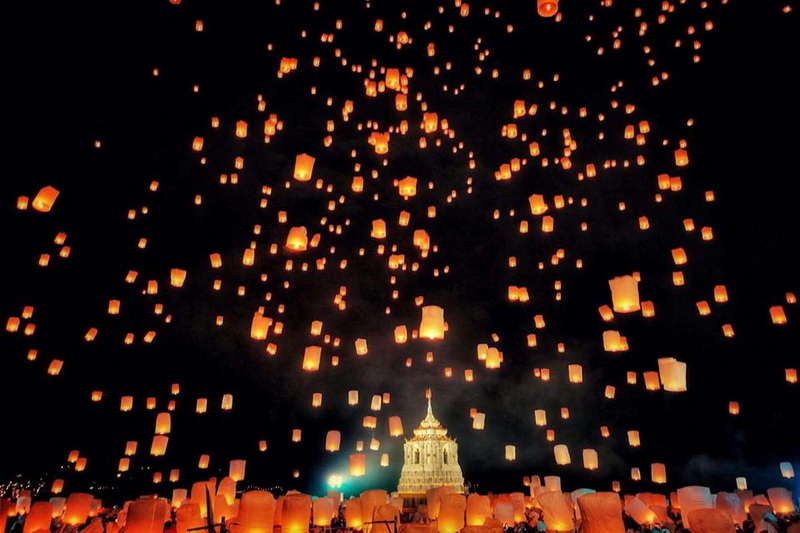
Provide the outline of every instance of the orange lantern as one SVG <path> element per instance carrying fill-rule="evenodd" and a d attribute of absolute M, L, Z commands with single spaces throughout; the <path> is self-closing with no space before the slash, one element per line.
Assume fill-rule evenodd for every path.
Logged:
<path fill-rule="evenodd" d="M 315 158 L 307 154 L 300 154 L 296 156 L 293 178 L 302 182 L 306 182 L 311 180 L 314 166 Z"/>
<path fill-rule="evenodd" d="M 49 212 L 52 208 L 59 194 L 58 190 L 51 186 L 46 186 L 41 189 L 34 198 L 31 205 L 36 211 L 43 212 Z"/>

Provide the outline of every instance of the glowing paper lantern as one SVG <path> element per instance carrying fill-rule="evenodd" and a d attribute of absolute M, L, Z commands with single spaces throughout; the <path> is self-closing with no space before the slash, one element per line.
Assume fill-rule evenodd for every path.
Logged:
<path fill-rule="evenodd" d="M 302 365 L 302 370 L 309 372 L 314 372 L 319 370 L 322 348 L 318 346 L 307 346 L 305 349 Z"/>
<path fill-rule="evenodd" d="M 625 533 L 625 528 L 622 517 L 622 505 L 619 496 L 613 492 L 594 492 L 581 495 L 576 500 L 580 514 L 582 533 Z"/>
<path fill-rule="evenodd" d="M 239 522 L 238 529 L 239 533 L 272 533 L 276 502 L 272 494 L 267 491 L 254 490 L 247 491 L 242 494 L 237 520 Z"/>
<path fill-rule="evenodd" d="M 736 493 L 720 492 L 716 494 L 715 503 L 715 508 L 724 513 L 727 514 L 731 521 L 742 526 L 747 517 L 743 503 Z"/>
<path fill-rule="evenodd" d="M 345 522 L 347 527 L 351 529 L 358 530 L 363 527 L 362 510 L 361 500 L 356 497 L 350 499 L 345 502 Z"/>
<path fill-rule="evenodd" d="M 440 340 L 444 338 L 445 325 L 444 318 L 444 308 L 434 305 L 422 306 L 422 315 L 419 328 L 419 337 L 430 340 Z"/>
<path fill-rule="evenodd" d="M 155 435 L 153 438 L 150 451 L 150 454 L 154 456 L 161 456 L 165 455 L 168 442 L 168 437 L 165 435 Z"/>
<path fill-rule="evenodd" d="M 583 383 L 583 370 L 581 365 L 577 364 L 569 364 L 568 369 L 569 383 Z"/>
<path fill-rule="evenodd" d="M 333 515 L 334 515 L 334 502 L 332 498 L 326 497 L 321 497 L 312 501 L 312 525 L 319 527 L 330 527 Z"/>
<path fill-rule="evenodd" d="M 350 475 L 354 477 L 358 477 L 366 475 L 366 455 L 360 453 L 350 454 Z"/>
<path fill-rule="evenodd" d="M 691 511 L 687 517 L 693 525 L 693 531 L 697 533 L 735 533 L 736 529 L 733 521 L 727 514 L 717 509 L 711 508 L 704 508 L 702 509 L 695 509 Z"/>
<path fill-rule="evenodd" d="M 308 243 L 307 229 L 303 226 L 293 227 L 290 230 L 285 244 L 286 248 L 292 251 L 304 251 L 307 249 Z"/>
<path fill-rule="evenodd" d="M 39 190 L 39 191 L 31 203 L 31 207 L 37 211 L 42 212 L 49 212 L 52 208 L 59 194 L 58 190 L 51 186 L 46 186 Z"/>
<path fill-rule="evenodd" d="M 688 529 L 692 528 L 690 517 L 693 510 L 707 508 L 713 508 L 713 499 L 709 488 L 701 486 L 688 486 L 677 489 L 677 496 L 684 522 Z"/>
<path fill-rule="evenodd" d="M 663 484 L 666 483 L 666 471 L 664 463 L 651 463 L 651 480 L 655 483 Z"/>
<path fill-rule="evenodd" d="M 331 452 L 335 452 L 340 449 L 341 439 L 341 435 L 340 431 L 336 430 L 331 430 L 327 432 L 325 443 L 325 450 Z"/>
<path fill-rule="evenodd" d="M 786 324 L 787 320 L 784 309 L 780 304 L 776 306 L 772 306 L 769 310 L 771 318 L 773 324 L 780 325 Z"/>
<path fill-rule="evenodd" d="M 40 530 L 44 530 L 49 531 L 53 516 L 53 505 L 49 502 L 40 501 L 32 503 L 30 510 L 26 513 L 25 522 L 22 529 L 22 533 L 34 533 Z"/>
<path fill-rule="evenodd" d="M 467 504 L 467 498 L 462 494 L 446 494 L 442 496 L 437 523 L 437 528 L 439 533 L 458 533 L 465 525 L 465 515 Z"/>
<path fill-rule="evenodd" d="M 400 195 L 407 199 L 408 198 L 416 195 L 417 191 L 417 178 L 408 176 L 398 181 L 398 190 Z"/>
<path fill-rule="evenodd" d="M 293 493 L 285 495 L 283 500 L 282 527 L 282 531 L 289 533 L 308 533 L 311 516 L 311 500 L 309 495 Z"/>
<path fill-rule="evenodd" d="M 779 466 L 782 477 L 792 479 L 795 475 L 793 467 L 790 462 L 781 462 Z"/>
<path fill-rule="evenodd" d="M 362 338 L 355 339 L 355 346 L 356 354 L 360 356 L 366 355 L 368 353 L 368 349 L 367 340 Z"/>
<path fill-rule="evenodd" d="M 307 154 L 300 154 L 296 156 L 293 178 L 302 182 L 306 182 L 311 180 L 315 161 L 315 158 Z"/>
<path fill-rule="evenodd" d="M 125 529 L 126 533 L 161 533 L 163 530 L 163 525 L 169 517 L 169 507 L 166 501 L 161 499 L 141 498 L 130 503 L 127 509 L 127 515 L 125 525 Z"/>
<path fill-rule="evenodd" d="M 245 474 L 246 460 L 239 459 L 235 459 L 230 461 L 229 470 L 229 478 L 235 482 L 243 481 Z"/>
<path fill-rule="evenodd" d="M 561 465 L 566 465 L 571 463 L 570 454 L 567 445 L 563 444 L 559 444 L 554 446 L 554 453 L 556 464 Z"/>
<path fill-rule="evenodd" d="M 537 0 L 537 8 L 538 14 L 542 17 L 551 17 L 555 15 L 558 11 L 558 0 Z"/>
<path fill-rule="evenodd" d="M 645 526 L 649 526 L 658 519 L 656 513 L 651 510 L 644 501 L 637 497 L 633 497 L 625 502 L 624 510 L 630 517 L 640 525 Z"/>
<path fill-rule="evenodd" d="M 506 445 L 505 448 L 505 459 L 511 461 L 516 460 L 516 447 L 513 445 Z"/>
<path fill-rule="evenodd" d="M 792 492 L 783 487 L 775 487 L 767 489 L 767 495 L 770 503 L 774 511 L 779 514 L 785 514 L 794 513 L 795 507 L 793 503 Z"/>
<path fill-rule="evenodd" d="M 630 313 L 640 310 L 640 304 L 638 290 L 638 281 L 633 276 L 627 275 L 614 278 L 608 281 L 611 290 L 613 310 L 620 313 Z"/>
<path fill-rule="evenodd" d="M 165 435 L 169 433 L 171 428 L 171 418 L 170 413 L 166 412 L 162 412 L 157 415 L 156 422 L 155 433 L 159 435 Z"/>
<path fill-rule="evenodd" d="M 90 512 L 93 499 L 92 494 L 82 493 L 71 493 L 67 498 L 63 517 L 63 521 L 68 524 L 74 526 L 80 525 L 86 522 Z"/>
<path fill-rule="evenodd" d="M 673 360 L 671 361 L 665 361 L 660 371 L 660 379 L 663 384 L 665 391 L 676 392 L 683 392 L 687 390 L 686 377 L 687 364 L 683 362 Z"/>
<path fill-rule="evenodd" d="M 186 271 L 181 269 L 173 268 L 170 272 L 170 281 L 171 285 L 178 288 L 182 287 L 186 279 L 187 273 Z"/>
<path fill-rule="evenodd" d="M 688 156 L 688 152 L 684 149 L 681 148 L 674 151 L 675 162 L 676 166 L 687 166 L 689 161 Z"/>
<path fill-rule="evenodd" d="M 474 493 L 470 493 L 467 497 L 465 513 L 466 513 L 466 526 L 482 526 L 487 518 L 491 517 L 492 510 L 489 496 L 481 495 Z"/>
<path fill-rule="evenodd" d="M 559 531 L 571 531 L 575 528 L 573 512 L 564 495 L 561 491 L 554 490 L 541 493 L 537 496 L 537 500 L 543 511 L 543 518 L 548 530 Z"/>
<path fill-rule="evenodd" d="M 626 347 L 626 343 L 618 331 L 612 330 L 607 330 L 603 332 L 603 346 L 605 351 L 612 352 L 616 352 L 625 351 Z"/>
<path fill-rule="evenodd" d="M 177 497 L 180 498 L 180 505 L 172 505 L 176 508 L 176 527 L 178 533 L 190 533 L 189 529 L 202 528 L 205 524 L 201 512 L 200 504 L 186 499 L 186 489 L 175 489 L 176 491 L 183 490 L 183 494 L 178 493 Z M 175 493 L 173 493 L 173 504 L 175 503 Z"/>
<path fill-rule="evenodd" d="M 388 423 L 390 436 L 394 437 L 398 437 L 404 435 L 404 430 L 401 418 L 402 417 L 394 415 L 389 417 Z"/>
<path fill-rule="evenodd" d="M 588 448 L 583 450 L 583 464 L 585 469 L 590 470 L 595 470 L 599 468 L 599 463 L 597 451 L 594 449 Z"/>
<path fill-rule="evenodd" d="M 221 409 L 224 410 L 231 410 L 233 405 L 233 395 L 229 393 L 227 393 L 223 395 L 221 405 Z"/>

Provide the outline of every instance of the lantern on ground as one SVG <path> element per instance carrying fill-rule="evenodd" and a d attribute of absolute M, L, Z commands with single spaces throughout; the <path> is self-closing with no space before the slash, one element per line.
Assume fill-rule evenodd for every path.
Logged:
<path fill-rule="evenodd" d="M 275 510 L 275 499 L 269 491 L 253 490 L 244 492 L 241 497 L 237 521 L 239 522 L 238 529 L 239 533 L 272 533 Z"/>
<path fill-rule="evenodd" d="M 309 525 L 311 517 L 311 500 L 309 495 L 293 493 L 285 495 L 283 501 L 282 525 L 281 530 L 287 533 L 307 533 L 309 529 Z"/>

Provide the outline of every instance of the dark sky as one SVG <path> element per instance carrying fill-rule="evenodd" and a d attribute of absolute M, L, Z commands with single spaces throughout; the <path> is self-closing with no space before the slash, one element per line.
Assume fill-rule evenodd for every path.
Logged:
<path fill-rule="evenodd" d="M 111 496 L 170 490 L 226 473 L 230 459 L 247 459 L 247 484 L 323 492 L 329 473 L 344 472 L 358 440 L 380 439 L 380 451 L 368 451 L 368 476 L 346 481 L 345 492 L 376 486 L 394 491 L 402 462 L 402 439 L 388 437 L 388 416 L 401 415 L 407 437 L 425 413 L 424 389 L 433 389 L 435 413 L 458 441 L 463 474 L 482 491 L 521 491 L 523 475 L 561 475 L 564 487 L 608 490 L 615 479 L 626 492 L 665 491 L 693 483 L 733 491 L 736 477 L 745 476 L 754 490 L 797 485 L 780 476 L 779 462 L 800 466 L 797 436 L 798 385 L 786 382 L 784 369 L 797 368 L 798 314 L 786 293 L 798 293 L 795 188 L 798 113 L 793 73 L 800 35 L 794 1 L 754 6 L 740 0 L 659 4 L 562 2 L 560 19 L 538 17 L 535 3 L 470 3 L 466 17 L 456 5 L 410 2 L 282 2 L 163 0 L 117 4 L 92 0 L 78 4 L 28 5 L 16 21 L 27 39 L 6 44 L 6 150 L 0 212 L 4 232 L 2 322 L 35 308 L 16 333 L 0 334 L 0 392 L 7 420 L 0 480 L 63 477 L 70 492 L 118 484 Z M 620 314 L 605 324 L 597 309 L 612 302 L 607 280 L 638 271 L 640 299 L 653 302 L 656 315 Z M 443 341 L 394 342 L 394 327 L 419 328 L 419 299 L 444 308 L 449 329 Z M 687 362 L 687 392 L 645 391 L 642 372 L 655 371 L 662 356 Z M 383 81 L 386 68 L 414 69 L 407 79 L 408 110 L 397 111 L 393 88 L 368 97 L 365 80 Z M 175 401 L 167 456 L 149 456 L 156 415 Z M 50 213 L 17 209 L 17 199 L 50 184 L 61 192 Z M 262 341 L 249 338 L 251 318 L 260 307 L 284 329 Z M 319 246 L 295 253 L 283 247 L 291 226 L 319 235 Z M 527 203 L 531 194 L 544 194 L 556 229 L 546 234 Z M 482 342 L 503 351 L 502 368 L 486 370 L 475 354 Z M 316 157 L 312 181 L 292 180 L 296 154 Z M 618 330 L 629 340 L 627 352 L 604 352 L 603 331 Z M 388 155 L 378 155 L 367 140 L 372 129 L 391 132 Z M 446 121 L 453 135 L 420 129 L 426 109 Z M 140 443 L 129 473 L 115 473 L 127 440 Z M 301 371 L 304 348 L 322 346 L 320 371 Z M 404 200 L 393 182 L 410 175 L 418 179 L 417 195 Z M 342 451 L 324 453 L 325 433 L 333 428 L 342 431 Z M 495 180 L 495 172 L 516 157 L 525 162 L 510 180 Z M 413 232 L 424 228 L 435 248 L 425 255 L 413 243 Z M 178 483 L 152 484 L 152 472 L 181 469 Z M 650 463 L 667 464 L 668 485 L 650 482 Z M 573 464 L 556 466 L 552 445 L 568 444 Z M 584 470 L 580 450 L 597 449 L 601 468 Z M 534 409 L 546 409 L 553 442 L 534 423 Z M 623 134 L 644 121 L 651 127 L 640 145 Z M 508 286 L 527 287 L 529 303 L 508 302 Z M 680 191 L 658 190 L 659 174 L 680 178 Z M 75 448 L 88 460 L 85 472 L 64 465 Z M 470 407 L 486 413 L 486 431 L 472 430 Z M 265 143 L 264 123 L 274 113 L 283 126 Z M 369 236 L 373 220 L 384 219 L 388 236 L 381 241 Z M 568 383 L 567 365 L 582 364 L 584 383 Z M 773 325 L 769 309 L 782 304 L 789 323 Z M 673 153 L 684 140 L 690 164 L 678 168 Z M 187 270 L 184 287 L 169 286 L 172 268 Z M 297 59 L 297 70 L 277 77 L 283 57 Z M 392 402 L 371 412 L 370 398 L 388 393 Z M 683 247 L 689 262 L 677 267 L 670 251 Z M 714 303 L 716 285 L 726 285 L 730 301 Z M 242 266 L 242 254 L 254 243 L 255 266 Z M 353 343 L 367 338 L 370 353 L 357 357 Z M 404 254 L 406 269 L 390 269 L 392 254 Z M 120 397 L 134 396 L 132 412 L 119 412 Z M 516 444 L 517 461 L 504 461 L 504 445 Z M 628 430 L 639 430 L 642 446 L 628 446 Z M 64 362 L 58 377 L 46 373 L 53 358 Z M 377 430 L 362 428 L 364 415 L 378 416 Z M 247 138 L 235 137 L 236 121 L 248 122 Z M 513 117 L 515 100 L 536 113 Z M 225 393 L 235 396 L 231 412 L 219 409 Z M 208 413 L 195 414 L 196 399 L 208 398 Z M 201 453 L 212 456 L 209 470 L 196 468 Z M 323 337 L 308 333 L 314 320 L 323 321 Z M 360 391 L 359 406 L 347 405 L 347 391 Z M 697 302 L 708 301 L 712 314 L 699 317 Z M 109 300 L 120 300 L 120 315 L 108 315 Z M 353 176 L 363 176 L 364 192 L 352 191 Z M 323 407 L 310 407 L 314 392 L 323 392 Z M 65 232 L 69 257 L 53 239 Z M 509 124 L 517 125 L 516 139 L 500 135 Z M 728 402 L 739 401 L 741 415 L 728 415 Z M 549 369 L 550 382 L 534 377 L 535 369 Z M 211 253 L 222 255 L 222 268 L 211 268 Z M 383 452 L 390 453 L 390 468 L 377 466 Z M 631 481 L 630 468 L 640 467 L 643 481 Z M 574 144 L 564 166 L 565 134 Z M 402 210 L 411 215 L 408 227 L 397 224 Z M 616 386 L 615 400 L 604 398 L 606 385 Z M 99 329 L 93 343 L 83 339 L 90 327 Z M 294 428 L 303 429 L 301 443 L 290 442 Z M 191 150 L 196 136 L 204 138 L 202 152 Z M 333 301 L 346 286 L 343 311 Z M 700 228 L 712 228 L 713 240 L 702 240 Z M 158 294 L 146 294 L 149 280 L 158 283 Z M 102 402 L 90 402 L 91 391 L 103 391 Z M 627 372 L 637 372 L 637 385 L 626 384 Z M 639 230 L 641 216 L 649 217 L 650 230 Z M 684 286 L 673 285 L 676 270 L 684 275 Z M 534 332 L 539 345 L 531 349 L 525 339 Z M 396 46 L 403 30 L 412 42 Z M 598 173 L 584 178 L 589 163 Z"/>

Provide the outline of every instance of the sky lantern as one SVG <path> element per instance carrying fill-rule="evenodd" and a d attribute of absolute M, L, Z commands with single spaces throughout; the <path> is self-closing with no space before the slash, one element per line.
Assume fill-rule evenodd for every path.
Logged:
<path fill-rule="evenodd" d="M 583 533 L 623 533 L 626 529 L 623 521 L 622 504 L 618 495 L 613 492 L 590 492 L 577 497 L 577 505 Z"/>
<path fill-rule="evenodd" d="M 264 315 L 260 312 L 255 312 L 251 324 L 251 330 L 250 334 L 252 339 L 258 340 L 262 340 L 266 339 L 269 328 L 273 321 L 271 318 L 262 316 Z"/>
<path fill-rule="evenodd" d="M 651 463 L 651 478 L 652 482 L 659 484 L 664 484 L 667 482 L 666 469 L 664 463 Z"/>
<path fill-rule="evenodd" d="M 329 430 L 326 435 L 325 446 L 325 450 L 329 452 L 335 452 L 339 451 L 341 443 L 341 432 L 337 430 Z"/>
<path fill-rule="evenodd" d="M 554 446 L 554 453 L 556 464 L 561 465 L 566 465 L 571 463 L 570 454 L 567 445 L 563 444 L 559 444 Z"/>
<path fill-rule="evenodd" d="M 613 310 L 620 313 L 628 313 L 640 310 L 640 306 L 638 288 L 638 281 L 632 275 L 626 275 L 613 278 L 609 282 L 609 286 L 611 290 Z"/>
<path fill-rule="evenodd" d="M 221 405 L 221 409 L 224 410 L 231 410 L 233 406 L 233 395 L 229 393 L 227 393 L 223 395 Z"/>
<path fill-rule="evenodd" d="M 230 461 L 229 468 L 229 476 L 234 482 L 238 482 L 243 480 L 245 476 L 246 460 L 240 459 L 235 459 Z"/>
<path fill-rule="evenodd" d="M 783 306 L 779 305 L 773 306 L 769 308 L 772 323 L 778 325 L 782 325 L 787 323 L 787 318 Z"/>
<path fill-rule="evenodd" d="M 793 467 L 790 462 L 781 462 L 779 466 L 780 472 L 783 478 L 792 479 L 795 475 Z"/>
<path fill-rule="evenodd" d="M 394 336 L 396 344 L 402 344 L 407 342 L 408 336 L 407 327 L 404 325 L 400 325 L 395 327 L 394 332 Z"/>
<path fill-rule="evenodd" d="M 366 475 L 366 455 L 362 453 L 356 453 L 350 455 L 349 464 L 349 471 L 351 476 L 356 477 L 361 477 Z"/>
<path fill-rule="evenodd" d="M 671 359 L 673 360 L 667 360 L 660 364 L 659 374 L 660 380 L 663 385 L 665 391 L 676 392 L 683 392 L 687 390 L 686 379 L 686 371 L 687 367 L 686 363 Z"/>
<path fill-rule="evenodd" d="M 436 131 L 438 127 L 438 117 L 437 113 L 433 112 L 427 112 L 423 114 L 423 128 L 425 133 L 432 133 Z"/>
<path fill-rule="evenodd" d="M 444 318 L 444 308 L 434 305 L 422 306 L 422 315 L 419 328 L 419 337 L 430 340 L 440 340 L 444 338 L 445 325 Z"/>
<path fill-rule="evenodd" d="M 404 434 L 404 430 L 401 418 L 402 417 L 395 415 L 389 417 L 388 425 L 389 427 L 389 435 L 392 437 L 399 437 Z"/>
<path fill-rule="evenodd" d="M 568 375 L 570 383 L 583 383 L 583 369 L 581 365 L 577 364 L 569 364 L 568 367 Z"/>
<path fill-rule="evenodd" d="M 603 331 L 603 342 L 604 350 L 610 352 L 618 352 L 627 350 L 627 345 L 618 331 L 612 330 Z"/>
<path fill-rule="evenodd" d="M 599 468 L 599 464 L 597 451 L 591 448 L 587 448 L 582 451 L 583 459 L 583 464 L 585 469 L 590 470 L 595 470 Z"/>
<path fill-rule="evenodd" d="M 39 190 L 39 191 L 31 203 L 34 210 L 41 212 L 49 212 L 52 208 L 56 200 L 60 193 L 58 190 L 51 186 L 46 186 Z"/>
<path fill-rule="evenodd" d="M 548 206 L 544 199 L 544 196 L 540 194 L 534 194 L 529 197 L 529 202 L 531 214 L 535 215 L 539 215 L 544 213 L 548 210 Z"/>
<path fill-rule="evenodd" d="M 237 138 L 246 138 L 248 131 L 248 126 L 247 122 L 243 120 L 236 121 L 235 134 Z"/>
<path fill-rule="evenodd" d="M 407 199 L 412 196 L 415 196 L 417 192 L 417 178 L 410 176 L 406 176 L 406 177 L 398 181 L 398 191 L 400 195 Z"/>
<path fill-rule="evenodd" d="M 162 412 L 157 415 L 156 422 L 155 433 L 158 435 L 165 435 L 170 433 L 171 425 L 171 420 L 170 413 L 166 412 Z"/>
<path fill-rule="evenodd" d="M 538 14 L 542 17 L 553 17 L 558 11 L 558 0 L 537 0 L 537 10 Z"/>
<path fill-rule="evenodd" d="M 296 428 L 292 430 L 291 437 L 291 442 L 296 443 L 301 441 L 302 439 L 302 430 L 298 428 Z"/>
<path fill-rule="evenodd" d="M 297 181 L 306 182 L 311 180 L 314 166 L 315 158 L 307 154 L 303 153 L 296 156 L 294 172 L 293 176 Z"/>
<path fill-rule="evenodd" d="M 681 148 L 675 150 L 674 154 L 675 160 L 675 164 L 680 167 L 688 165 L 689 161 L 688 154 L 687 150 Z"/>
<path fill-rule="evenodd" d="M 306 251 L 308 244 L 307 230 L 304 225 L 297 227 L 292 227 L 289 232 L 286 242 L 286 248 L 291 251 Z"/>
<path fill-rule="evenodd" d="M 368 353 L 368 349 L 367 340 L 363 338 L 359 338 L 355 340 L 355 345 L 356 355 L 363 356 Z"/>
<path fill-rule="evenodd" d="M 386 225 L 384 219 L 377 219 L 372 221 L 372 228 L 370 236 L 376 239 L 382 239 L 386 238 Z"/>
<path fill-rule="evenodd" d="M 302 370 L 309 372 L 314 372 L 318 371 L 320 366 L 321 352 L 322 348 L 319 346 L 307 346 L 305 349 L 302 365 Z"/>
<path fill-rule="evenodd" d="M 165 435 L 155 435 L 153 438 L 150 451 L 150 454 L 154 456 L 161 456 L 165 455 L 168 442 L 168 437 Z"/>

